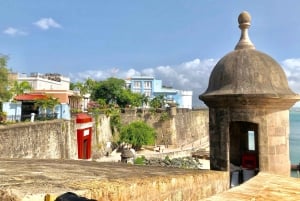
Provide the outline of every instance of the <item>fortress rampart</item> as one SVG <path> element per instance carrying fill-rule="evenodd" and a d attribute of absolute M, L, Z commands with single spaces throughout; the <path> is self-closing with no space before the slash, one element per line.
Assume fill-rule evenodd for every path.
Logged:
<path fill-rule="evenodd" d="M 1 143 L 0 148 L 0 158 L 25 158 L 48 159 L 77 159 L 77 142 L 76 127 L 74 119 L 70 121 L 61 120 L 45 121 L 27 122 L 8 125 L 0 127 L 0 139 Z M 122 123 L 128 123 L 137 120 L 144 120 L 155 128 L 158 134 L 157 140 L 157 144 L 165 144 L 179 146 L 198 140 L 204 144 L 208 144 L 208 110 L 184 111 L 180 111 L 175 115 L 163 120 L 160 119 L 161 113 L 151 116 L 149 112 L 142 115 L 138 113 L 130 111 L 121 114 Z M 94 119 L 92 133 L 92 149 L 93 153 L 97 152 L 97 149 L 101 148 L 108 141 L 112 141 L 112 134 L 108 117 L 101 114 L 97 120 Z"/>

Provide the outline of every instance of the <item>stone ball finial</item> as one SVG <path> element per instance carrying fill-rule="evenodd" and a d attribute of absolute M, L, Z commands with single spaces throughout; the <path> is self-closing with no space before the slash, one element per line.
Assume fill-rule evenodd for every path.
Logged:
<path fill-rule="evenodd" d="M 247 11 L 243 11 L 238 17 L 238 22 L 240 25 L 245 23 L 250 24 L 251 22 L 251 16 Z"/>
<path fill-rule="evenodd" d="M 250 14 L 246 11 L 243 11 L 238 17 L 239 28 L 241 29 L 241 36 L 239 41 L 235 48 L 235 50 L 242 49 L 255 49 L 255 47 L 251 41 L 248 35 L 248 28 L 250 27 L 251 23 L 251 18 Z"/>

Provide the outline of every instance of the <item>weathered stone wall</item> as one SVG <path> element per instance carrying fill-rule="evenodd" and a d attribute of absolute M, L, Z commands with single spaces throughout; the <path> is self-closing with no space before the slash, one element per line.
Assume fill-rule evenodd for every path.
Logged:
<path fill-rule="evenodd" d="M 244 109 L 234 108 L 210 108 L 210 164 L 211 170 L 229 170 L 230 164 L 230 150 L 230 146 L 238 146 L 238 144 L 230 142 L 230 136 L 235 133 L 230 134 L 230 123 L 235 122 L 250 122 L 256 124 L 258 128 L 257 132 L 258 136 L 258 141 L 255 149 L 258 154 L 259 171 L 263 171 L 290 176 L 289 142 L 289 110 L 266 109 L 256 108 Z M 235 150 L 234 147 L 231 151 L 240 153 L 244 150 Z"/>
<path fill-rule="evenodd" d="M 34 122 L 20 123 L 12 125 L 7 125 L 0 128 L 0 158 L 19 158 L 60 159 L 73 159 L 77 158 L 77 138 L 75 134 L 76 132 L 75 128 L 74 121 L 54 120 L 55 121 Z"/>
<path fill-rule="evenodd" d="M 0 177 L 0 200 L 3 201 L 44 201 L 45 195 L 51 195 L 52 199 L 66 192 L 73 192 L 81 196 L 94 199 L 98 201 L 197 201 L 228 189 L 229 185 L 229 176 L 228 172 L 177 168 L 171 168 L 152 166 L 132 165 L 121 163 L 101 163 L 93 161 L 73 160 L 48 160 L 26 159 L 0 159 L 1 174 Z"/>
<path fill-rule="evenodd" d="M 142 178 L 138 177 L 134 178 L 118 179 L 106 181 L 97 181 L 85 183 L 78 183 L 74 186 L 78 189 L 82 188 L 82 186 L 89 189 L 84 194 L 84 196 L 94 198 L 100 201 L 104 201 L 108 200 L 115 201 L 138 201 L 142 200 L 147 201 L 156 201 L 160 200 L 169 201 L 197 201 L 228 190 L 229 184 L 229 177 L 227 172 L 222 172 L 204 171 L 197 174 L 172 175 L 157 177 L 153 176 L 153 177 Z"/>
<path fill-rule="evenodd" d="M 98 116 L 93 118 L 93 123 L 92 134 L 93 132 L 92 141 L 92 157 L 93 159 L 97 159 L 103 155 L 107 151 L 106 148 L 106 143 L 112 141 L 113 139 L 110 122 L 110 117 L 103 114 L 101 114 Z"/>
<path fill-rule="evenodd" d="M 146 122 L 155 128 L 157 133 L 157 144 L 162 144 L 180 146 L 194 142 L 198 140 L 202 144 L 207 144 L 208 140 L 208 128 L 209 122 L 208 113 L 208 109 L 192 110 L 177 109 L 177 111 L 175 115 L 169 113 L 169 111 L 163 111 L 159 113 L 152 113 L 148 111 L 138 112 L 134 110 L 126 110 L 122 115 L 122 123 L 127 124 L 134 121 L 141 120 Z M 161 118 L 167 114 L 167 117 Z"/>
<path fill-rule="evenodd" d="M 207 109 L 204 109 L 200 110 L 196 110 L 185 112 L 180 112 L 180 109 L 179 111 L 175 117 L 175 120 L 174 125 L 176 129 L 176 140 L 178 144 L 178 145 L 187 144 L 198 140 L 202 140 L 201 143 L 206 143 L 208 140 L 208 128 L 209 122 L 208 115 L 208 111 Z"/>
<path fill-rule="evenodd" d="M 77 133 L 75 123 L 75 118 L 70 121 L 62 120 L 29 122 L 7 125 L 0 127 L 0 158 L 28 158 L 51 159 L 78 159 L 77 150 L 78 149 L 77 142 Z M 99 150 L 104 150 L 105 142 L 110 141 L 112 137 L 110 126 L 110 118 L 104 115 L 100 115 L 97 119 L 93 119 L 92 138 L 92 150 L 93 154 L 99 153 Z"/>
<path fill-rule="evenodd" d="M 71 121 L 61 120 L 38 122 L 33 122 L 19 123 L 11 125 L 7 125 L 0 127 L 0 157 L 5 158 L 22 158 L 73 159 L 77 159 L 77 134 L 74 118 Z M 164 144 L 180 146 L 199 140 L 198 142 L 207 144 L 208 138 L 208 110 L 199 110 L 195 111 L 187 110 L 179 110 L 175 116 L 167 116 L 167 118 L 162 120 L 161 117 L 162 113 L 150 114 L 152 113 L 136 113 L 136 111 L 127 111 L 121 115 L 122 123 L 126 124 L 137 120 L 141 120 L 145 121 L 156 129 L 157 133 L 157 144 Z M 101 115 L 93 119 L 92 138 L 92 157 L 95 159 L 100 156 L 99 154 L 104 153 L 106 142 L 111 141 L 113 137 L 110 126 L 110 118 L 105 115 Z"/>
<path fill-rule="evenodd" d="M 93 130 L 96 131 L 92 133 L 94 133 L 94 138 L 95 142 L 101 143 L 99 142 L 105 142 L 111 138 L 112 137 L 112 133 L 110 123 L 110 117 L 107 116 L 103 114 L 99 115 L 99 117 L 95 118 L 94 119 L 94 123 Z"/>

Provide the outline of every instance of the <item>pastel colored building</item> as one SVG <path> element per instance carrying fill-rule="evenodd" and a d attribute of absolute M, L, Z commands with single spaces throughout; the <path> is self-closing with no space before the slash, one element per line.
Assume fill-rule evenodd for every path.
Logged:
<path fill-rule="evenodd" d="M 54 110 L 57 115 L 57 118 L 70 119 L 70 106 L 75 105 L 79 107 L 81 106 L 78 96 L 71 90 L 69 90 L 70 84 L 70 79 L 59 74 L 55 73 L 42 74 L 38 73 L 25 74 L 11 73 L 10 78 L 12 80 L 16 80 L 19 82 L 27 81 L 31 86 L 32 90 L 16 96 L 15 95 L 14 99 L 18 104 L 11 102 L 3 103 L 3 109 L 7 114 L 9 120 L 16 121 L 20 121 L 27 120 L 33 114 L 37 114 L 40 112 L 33 106 L 37 99 L 43 99 L 49 96 L 53 97 L 58 99 L 59 104 L 55 106 Z"/>
<path fill-rule="evenodd" d="M 53 73 L 54 74 L 47 73 L 49 74 L 31 73 L 30 75 L 24 74 L 18 74 L 17 79 L 19 82 L 26 81 L 30 84 L 32 88 L 32 92 L 37 93 L 46 94 L 59 99 L 60 103 L 69 103 L 69 96 L 73 96 L 73 91 L 69 90 L 70 86 L 70 79 L 59 74 Z"/>
<path fill-rule="evenodd" d="M 193 92 L 191 91 L 187 91 L 175 89 L 171 87 L 167 87 L 163 86 L 162 81 L 163 80 L 158 80 L 153 77 L 149 76 L 135 76 L 128 79 L 126 81 L 126 87 L 130 89 L 133 92 L 137 93 L 144 94 L 151 99 L 152 99 L 157 96 L 162 95 L 163 95 L 167 103 L 168 102 L 176 103 L 178 108 L 185 108 L 192 109 L 192 98 Z"/>

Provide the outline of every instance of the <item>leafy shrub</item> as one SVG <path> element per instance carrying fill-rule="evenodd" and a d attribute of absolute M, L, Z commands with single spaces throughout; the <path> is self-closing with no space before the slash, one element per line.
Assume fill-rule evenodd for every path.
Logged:
<path fill-rule="evenodd" d="M 140 156 L 142 157 L 138 157 L 134 160 L 134 164 L 139 165 L 144 165 L 145 163 L 145 156 Z"/>
<path fill-rule="evenodd" d="M 135 150 L 139 150 L 142 146 L 143 145 L 154 145 L 155 141 L 156 135 L 155 129 L 151 127 L 144 122 L 140 121 L 135 121 L 137 122 L 133 122 L 128 125 L 121 128 L 120 137 L 120 142 L 124 142 L 132 145 L 132 146 Z"/>
<path fill-rule="evenodd" d="M 160 118 L 161 121 L 169 120 L 170 118 L 169 114 L 166 112 L 162 112 Z"/>

